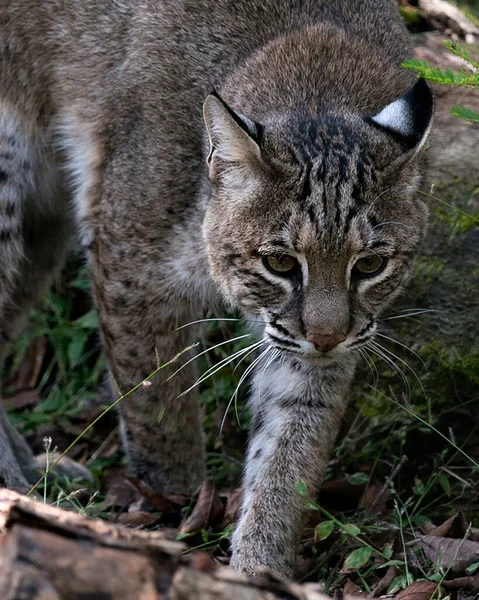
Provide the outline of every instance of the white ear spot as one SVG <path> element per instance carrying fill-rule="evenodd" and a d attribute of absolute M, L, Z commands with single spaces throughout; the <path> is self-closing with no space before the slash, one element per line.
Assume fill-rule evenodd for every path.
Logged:
<path fill-rule="evenodd" d="M 388 105 L 370 119 L 379 125 L 391 130 L 399 133 L 405 136 L 410 135 L 414 130 L 413 116 L 411 112 L 411 107 L 405 98 L 400 98 Z"/>

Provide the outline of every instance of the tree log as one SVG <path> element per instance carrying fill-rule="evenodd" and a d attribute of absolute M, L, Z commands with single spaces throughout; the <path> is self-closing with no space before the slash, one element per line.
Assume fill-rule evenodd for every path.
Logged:
<path fill-rule="evenodd" d="M 172 600 L 208 600 L 272 600 L 276 598 L 295 600 L 325 600 L 317 585 L 296 585 L 266 573 L 262 578 L 251 578 L 215 564 L 212 559 L 200 553 L 186 557 L 181 555 L 185 547 L 182 543 L 167 540 L 161 531 L 140 531 L 86 517 L 41 503 L 11 491 L 0 490 L 0 600 L 158 600 L 168 598 Z"/>

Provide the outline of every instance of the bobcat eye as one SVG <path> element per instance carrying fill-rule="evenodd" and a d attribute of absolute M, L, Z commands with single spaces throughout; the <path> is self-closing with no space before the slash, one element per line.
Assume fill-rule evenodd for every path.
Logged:
<path fill-rule="evenodd" d="M 297 260 L 293 257 L 284 253 L 283 255 L 271 255 L 264 257 L 263 261 L 266 267 L 270 272 L 283 276 L 289 275 L 293 273 L 297 268 L 298 264 Z"/>
<path fill-rule="evenodd" d="M 370 256 L 359 259 L 354 266 L 354 270 L 359 277 L 365 278 L 374 276 L 380 273 L 385 267 L 387 263 L 387 258 L 374 255 L 375 256 Z"/>

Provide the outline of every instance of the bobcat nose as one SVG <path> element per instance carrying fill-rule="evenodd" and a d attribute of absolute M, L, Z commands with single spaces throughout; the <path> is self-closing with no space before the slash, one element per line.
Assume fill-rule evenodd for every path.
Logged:
<path fill-rule="evenodd" d="M 307 335 L 307 340 L 315 345 L 316 349 L 320 351 L 325 353 L 330 351 L 334 349 L 335 347 L 346 339 L 345 335 L 341 333 L 337 334 L 327 334 L 311 333 Z"/>

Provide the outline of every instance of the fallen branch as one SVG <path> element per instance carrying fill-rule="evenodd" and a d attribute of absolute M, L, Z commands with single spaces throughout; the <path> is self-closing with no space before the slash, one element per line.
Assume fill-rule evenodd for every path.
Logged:
<path fill-rule="evenodd" d="M 95 597 L 113 600 L 159 600 L 167 597 L 173 600 L 206 600 L 213 597 L 217 600 L 270 600 L 287 597 L 293 600 L 326 600 L 316 585 L 297 585 L 268 574 L 256 579 L 237 573 L 226 567 L 220 567 L 210 558 L 198 552 L 186 557 L 181 555 L 185 547 L 182 543 L 169 540 L 159 531 L 139 531 L 49 506 L 11 491 L 0 490 L 0 600 L 57 600 Z"/>

